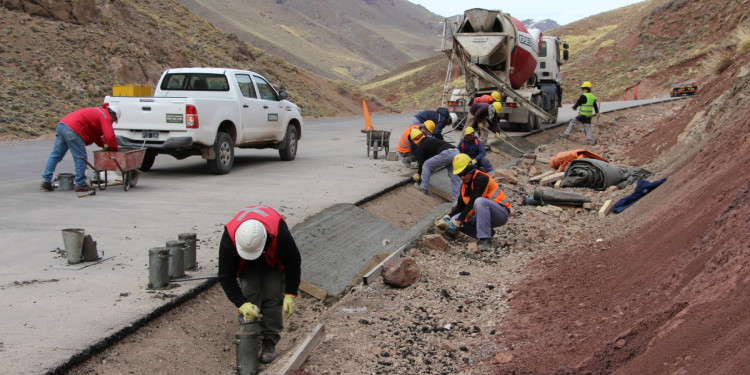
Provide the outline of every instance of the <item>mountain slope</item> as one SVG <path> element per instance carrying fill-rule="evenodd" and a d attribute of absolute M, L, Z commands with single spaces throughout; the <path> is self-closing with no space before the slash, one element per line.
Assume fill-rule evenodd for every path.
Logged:
<path fill-rule="evenodd" d="M 239 1 L 208 2 L 196 0 L 178 0 L 194 13 L 202 15 L 219 28 L 236 34 L 242 39 L 261 49 L 274 53 L 294 65 L 331 79 L 341 80 L 351 83 L 363 82 L 407 63 L 437 54 L 441 17 L 431 13 L 424 8 L 405 0 L 376 0 L 354 1 L 316 0 Z"/>
<path fill-rule="evenodd" d="M 67 113 L 80 107 L 101 105 L 104 96 L 110 94 L 114 84 L 145 84 L 154 86 L 162 71 L 168 68 L 187 66 L 214 66 L 254 70 L 266 76 L 278 87 L 285 87 L 293 101 L 300 105 L 305 118 L 361 113 L 361 91 L 354 86 L 323 79 L 238 39 L 236 35 L 222 32 L 172 0 L 123 1 L 113 2 L 103 0 L 76 3 L 79 8 L 65 8 L 67 1 L 50 1 L 47 8 L 38 6 L 36 1 L 0 2 L 0 21 L 3 25 L 4 39 L 0 47 L 0 96 L 4 109 L 0 115 L 0 136 L 28 138 L 52 133 L 56 122 Z M 373 99 L 373 108 L 378 109 L 377 99 Z"/>

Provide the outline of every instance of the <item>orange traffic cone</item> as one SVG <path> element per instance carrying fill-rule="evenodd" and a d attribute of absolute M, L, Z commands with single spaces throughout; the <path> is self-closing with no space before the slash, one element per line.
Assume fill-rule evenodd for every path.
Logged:
<path fill-rule="evenodd" d="M 371 120 L 368 108 L 364 99 L 363 101 L 363 108 L 365 120 L 365 128 L 360 132 L 364 133 L 374 130 Z"/>

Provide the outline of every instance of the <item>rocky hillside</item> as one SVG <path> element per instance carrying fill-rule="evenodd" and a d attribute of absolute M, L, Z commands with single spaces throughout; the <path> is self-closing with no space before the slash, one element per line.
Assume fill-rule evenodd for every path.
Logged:
<path fill-rule="evenodd" d="M 327 78 L 357 84 L 371 79 L 408 63 L 436 55 L 443 18 L 407 0 L 370 0 L 348 1 L 326 0 L 231 0 L 211 3 L 195 0 L 177 0 L 194 13 L 201 15 L 222 30 L 234 33 L 254 46 L 279 56 L 291 64 Z"/>
<path fill-rule="evenodd" d="M 635 84 L 639 98 L 661 97 L 669 95 L 670 84 L 685 81 L 696 81 L 700 84 L 705 80 L 712 61 L 724 55 L 733 44 L 732 35 L 750 24 L 750 16 L 746 10 L 750 5 L 750 0 L 726 2 L 718 0 L 649 0 L 590 17 L 546 32 L 559 37 L 570 44 L 570 59 L 563 67 L 564 103 L 574 102 L 580 92 L 579 86 L 582 81 L 589 80 L 594 84 L 594 92 L 601 101 L 633 99 Z M 386 97 L 399 107 L 419 109 L 437 107 L 441 102 L 441 94 L 447 66 L 447 57 L 441 56 L 412 64 L 422 68 L 408 72 L 402 69 L 375 79 L 363 87 L 375 95 Z M 454 70 L 450 87 L 462 87 L 464 83 L 459 71 Z M 434 72 L 434 78 L 424 76 L 426 71 Z M 418 93 L 410 97 L 402 94 L 407 92 Z"/>
<path fill-rule="evenodd" d="M 356 86 L 321 78 L 239 39 L 236 35 L 221 31 L 176 2 L 169 0 L 118 1 L 90 0 L 73 2 L 56 0 L 46 2 L 1 0 L 0 7 L 3 41 L 0 47 L 0 98 L 4 108 L 0 116 L 0 137 L 6 139 L 14 137 L 27 138 L 52 133 L 56 122 L 67 113 L 80 107 L 100 105 L 104 96 L 110 94 L 114 84 L 145 84 L 154 86 L 162 71 L 168 68 L 186 66 L 216 66 L 254 70 L 265 75 L 278 87 L 285 87 L 293 101 L 300 105 L 304 116 L 309 118 L 361 113 L 362 93 Z M 378 99 L 367 96 L 372 110 L 379 110 Z"/>

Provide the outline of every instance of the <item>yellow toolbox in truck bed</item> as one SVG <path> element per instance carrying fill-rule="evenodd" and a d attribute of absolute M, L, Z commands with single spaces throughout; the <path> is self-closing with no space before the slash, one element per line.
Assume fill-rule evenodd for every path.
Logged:
<path fill-rule="evenodd" d="M 152 90 L 150 86 L 146 85 L 113 85 L 113 96 L 129 96 L 146 97 L 152 95 Z"/>

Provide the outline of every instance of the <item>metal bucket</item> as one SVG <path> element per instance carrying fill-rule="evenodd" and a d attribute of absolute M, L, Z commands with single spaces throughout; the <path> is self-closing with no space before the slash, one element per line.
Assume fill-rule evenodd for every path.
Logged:
<path fill-rule="evenodd" d="M 250 375 L 259 373 L 259 341 L 258 337 L 260 326 L 258 320 L 247 322 L 241 316 L 237 318 L 241 321 L 240 329 L 235 333 L 236 354 L 237 364 L 236 369 L 238 375 Z"/>
<path fill-rule="evenodd" d="M 75 228 L 62 229 L 62 235 L 67 259 L 69 264 L 76 264 L 81 262 L 83 258 L 82 253 L 84 238 L 84 229 Z"/>
<path fill-rule="evenodd" d="M 169 250 L 170 259 L 169 260 L 169 276 L 174 279 L 186 276 L 185 275 L 184 254 L 185 241 L 174 240 L 170 241 L 166 241 L 166 245 Z"/>
<path fill-rule="evenodd" d="M 75 175 L 70 173 L 58 173 L 57 178 L 59 186 L 59 190 L 64 191 L 69 191 L 74 189 L 74 181 Z"/>
<path fill-rule="evenodd" d="M 185 242 L 186 246 L 184 252 L 184 270 L 193 270 L 197 268 L 196 255 L 196 247 L 197 235 L 194 233 L 182 233 L 178 235 L 178 239 Z"/>
<path fill-rule="evenodd" d="M 166 287 L 169 283 L 168 263 L 169 251 L 166 247 L 156 247 L 149 249 L 149 280 L 148 289 L 158 289 Z"/>

